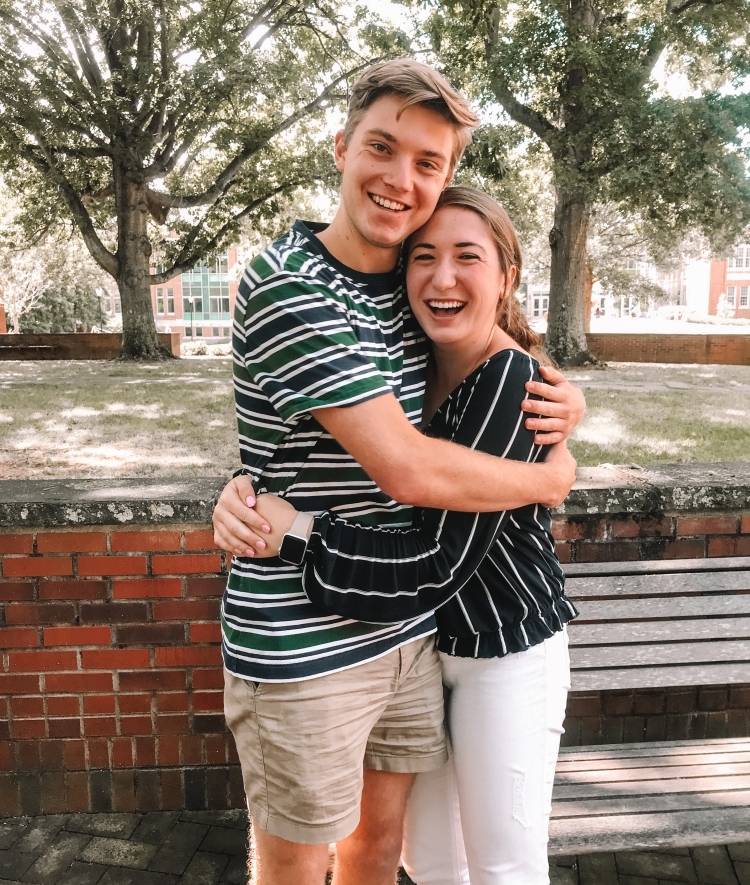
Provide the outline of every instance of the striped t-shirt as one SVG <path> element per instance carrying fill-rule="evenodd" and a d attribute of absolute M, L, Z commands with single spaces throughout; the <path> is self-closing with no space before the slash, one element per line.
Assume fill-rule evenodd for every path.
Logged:
<path fill-rule="evenodd" d="M 564 594 L 564 575 L 556 557 L 549 511 L 540 505 L 531 505 L 511 511 L 492 513 L 471 513 L 415 508 L 414 528 L 394 531 L 375 527 L 356 527 L 332 513 L 317 516 L 306 558 L 303 583 L 310 598 L 323 610 L 376 623 L 386 623 L 420 615 L 436 608 L 439 650 L 462 657 L 498 657 L 525 650 L 556 633 L 578 612 Z M 542 380 L 535 360 L 515 349 L 498 352 L 466 378 L 441 406 L 427 429 L 427 434 L 501 457 L 530 462 L 544 458 L 544 448 L 534 444 L 534 432 L 526 429 L 519 402 L 526 397 L 525 382 Z"/>
<path fill-rule="evenodd" d="M 410 314 L 399 271 L 385 274 L 361 274 L 336 261 L 313 234 L 313 226 L 297 222 L 292 230 L 255 258 L 246 270 L 238 289 L 233 330 L 234 387 L 242 464 L 252 477 L 256 488 L 282 496 L 300 510 L 316 513 L 330 510 L 358 523 L 402 527 L 411 524 L 411 509 L 386 496 L 357 463 L 311 415 L 312 409 L 356 405 L 392 391 L 413 424 L 420 422 L 427 352 L 424 337 Z M 226 668 L 237 676 L 257 681 L 289 681 L 309 678 L 360 664 L 434 631 L 434 619 L 429 612 L 399 624 L 373 625 L 322 612 L 311 604 L 302 590 L 302 570 L 276 559 L 233 558 L 222 606 L 223 655 Z"/>

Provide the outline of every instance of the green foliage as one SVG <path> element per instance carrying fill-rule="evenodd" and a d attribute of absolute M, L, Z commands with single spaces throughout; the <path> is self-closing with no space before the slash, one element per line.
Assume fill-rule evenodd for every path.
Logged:
<path fill-rule="evenodd" d="M 55 333 L 74 332 L 78 330 L 86 330 L 94 326 L 99 327 L 102 319 L 99 299 L 93 290 L 83 287 L 74 287 L 70 289 L 50 290 L 45 292 L 38 304 L 20 318 L 20 331 L 30 333 Z"/>
<path fill-rule="evenodd" d="M 162 0 L 158 5 L 144 0 L 0 0 L 0 164 L 25 200 L 27 230 L 45 230 L 61 218 L 73 218 L 97 262 L 114 277 L 121 273 L 122 247 L 117 235 L 123 228 L 123 208 L 117 199 L 123 181 L 145 186 L 145 206 L 151 217 L 149 236 L 154 253 L 165 268 L 158 281 L 223 248 L 237 234 L 244 219 L 268 220 L 276 210 L 275 200 L 316 182 L 332 182 L 335 171 L 324 132 L 327 116 L 345 100 L 349 82 L 374 57 L 404 53 L 403 37 L 379 25 L 366 6 L 345 6 L 332 0 L 201 0 Z"/>
<path fill-rule="evenodd" d="M 585 193 L 588 202 L 614 201 L 624 208 L 644 213 L 656 227 L 682 232 L 698 226 L 720 245 L 735 237 L 750 220 L 750 150 L 747 139 L 750 116 L 750 97 L 743 79 L 750 69 L 750 0 L 664 2 L 607 0 L 565 2 L 537 0 L 522 4 L 509 0 L 429 0 L 415 4 L 429 12 L 426 28 L 438 57 L 452 78 L 494 114 L 499 104 L 511 120 L 550 150 L 556 187 Z M 701 95 L 677 100 L 659 94 L 651 74 L 662 53 L 668 57 L 672 69 L 685 73 Z M 745 90 L 731 96 L 719 91 L 719 85 Z"/>

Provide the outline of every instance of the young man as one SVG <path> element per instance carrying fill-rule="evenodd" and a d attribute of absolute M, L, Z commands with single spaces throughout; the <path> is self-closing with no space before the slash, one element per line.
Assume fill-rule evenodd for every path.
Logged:
<path fill-rule="evenodd" d="M 559 504 L 572 485 L 575 463 L 561 446 L 541 465 L 499 460 L 418 433 L 427 349 L 410 313 L 396 265 L 401 242 L 431 216 L 440 193 L 448 183 L 477 121 L 465 101 L 437 72 L 407 59 L 374 65 L 353 88 L 346 128 L 335 137 L 335 161 L 342 174 L 341 203 L 329 227 L 300 224 L 253 260 L 240 285 L 234 321 L 235 387 L 242 461 L 256 488 L 282 494 L 301 511 L 335 510 L 362 523 L 408 525 L 410 504 L 473 511 L 496 511 L 532 503 Z M 393 626 L 365 624 L 323 614 L 302 593 L 300 565 L 305 542 L 303 528 L 273 565 L 254 563 L 246 548 L 255 530 L 262 536 L 259 517 L 242 502 L 252 500 L 253 486 L 240 477 L 225 489 L 214 516 L 217 544 L 235 553 L 222 610 L 226 716 L 237 743 L 255 836 L 258 885 L 323 885 L 330 841 L 338 843 L 334 885 L 392 885 L 400 852 L 403 812 L 415 772 L 439 768 L 445 759 L 440 669 L 433 647 L 431 615 Z M 534 428 L 551 430 L 549 442 L 564 438 L 581 417 L 584 400 L 556 374 L 546 404 L 534 404 L 535 411 L 551 416 Z"/>

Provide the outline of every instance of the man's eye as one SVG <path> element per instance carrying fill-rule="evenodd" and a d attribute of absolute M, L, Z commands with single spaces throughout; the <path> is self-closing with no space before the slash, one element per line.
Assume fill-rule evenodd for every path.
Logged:
<path fill-rule="evenodd" d="M 376 151 L 381 153 L 387 151 L 387 147 L 384 144 L 380 143 L 372 143 L 371 147 Z"/>

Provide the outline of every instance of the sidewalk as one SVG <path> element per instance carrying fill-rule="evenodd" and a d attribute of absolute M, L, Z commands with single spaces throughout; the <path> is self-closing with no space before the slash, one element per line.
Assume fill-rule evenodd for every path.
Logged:
<path fill-rule="evenodd" d="M 247 819 L 244 811 L 198 811 L 194 812 L 157 812 L 145 814 L 76 814 L 0 819 L 0 885 L 31 883 L 38 885 L 247 885 Z M 551 885 L 684 885 L 689 882 L 710 885 L 750 885 L 750 842 L 741 845 L 665 850 L 657 852 L 621 852 L 552 859 Z M 409 881 L 402 876 L 402 885 Z"/>

